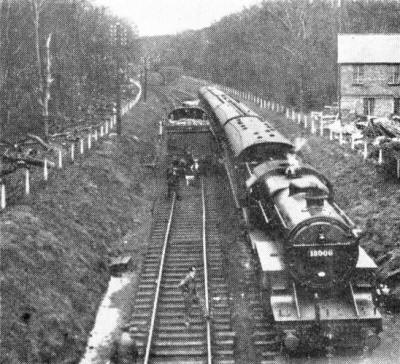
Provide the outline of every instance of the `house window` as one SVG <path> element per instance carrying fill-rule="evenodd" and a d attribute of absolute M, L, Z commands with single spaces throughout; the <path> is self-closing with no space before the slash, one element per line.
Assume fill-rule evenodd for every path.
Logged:
<path fill-rule="evenodd" d="M 354 65 L 353 68 L 353 84 L 358 85 L 363 84 L 364 74 L 364 65 Z"/>
<path fill-rule="evenodd" d="M 398 64 L 391 66 L 391 72 L 388 84 L 393 85 L 399 85 L 400 83 L 400 65 Z"/>
<path fill-rule="evenodd" d="M 364 101 L 364 115 L 373 115 L 374 111 L 375 103 L 375 99 L 373 98 L 364 98 L 363 103 Z"/>
<path fill-rule="evenodd" d="M 393 113 L 396 115 L 400 115 L 400 98 L 394 98 L 394 106 Z"/>

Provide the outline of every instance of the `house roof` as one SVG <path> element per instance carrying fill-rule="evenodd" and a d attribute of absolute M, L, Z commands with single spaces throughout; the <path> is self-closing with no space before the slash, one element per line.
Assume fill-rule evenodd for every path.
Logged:
<path fill-rule="evenodd" d="M 347 63 L 400 63 L 400 34 L 338 34 L 338 64 Z"/>

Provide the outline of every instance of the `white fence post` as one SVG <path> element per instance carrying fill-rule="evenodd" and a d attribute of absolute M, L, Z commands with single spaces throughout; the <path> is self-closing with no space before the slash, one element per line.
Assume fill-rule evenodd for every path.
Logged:
<path fill-rule="evenodd" d="M 70 153 L 71 157 L 71 161 L 74 161 L 75 157 L 75 144 L 73 144 L 75 143 L 71 144 L 71 148 Z"/>
<path fill-rule="evenodd" d="M 105 125 L 105 135 L 108 135 L 109 131 L 109 125 L 108 120 L 106 120 Z"/>
<path fill-rule="evenodd" d="M 342 145 L 343 145 L 344 140 L 343 139 L 343 135 L 342 126 L 340 126 L 339 137 L 339 144 Z"/>
<path fill-rule="evenodd" d="M 400 158 L 398 159 L 397 160 L 397 177 L 399 180 L 400 176 Z"/>
<path fill-rule="evenodd" d="M 163 134 L 163 123 L 161 119 L 159 122 L 159 136 L 161 137 Z"/>
<path fill-rule="evenodd" d="M 323 136 L 323 132 L 324 128 L 322 127 L 324 127 L 323 123 L 323 119 L 321 117 L 320 122 L 320 136 Z"/>
<path fill-rule="evenodd" d="M 103 137 L 104 135 L 104 128 L 102 125 L 100 128 L 100 137 Z"/>
<path fill-rule="evenodd" d="M 97 128 L 94 132 L 94 139 L 97 143 L 98 139 L 98 135 Z"/>
<path fill-rule="evenodd" d="M 81 155 L 84 154 L 84 143 L 83 139 L 80 139 L 80 153 Z"/>
<path fill-rule="evenodd" d="M 383 162 L 383 158 L 382 149 L 380 148 L 379 150 L 378 163 L 380 166 Z"/>
<path fill-rule="evenodd" d="M 297 120 L 298 124 L 301 124 L 301 113 L 300 111 L 297 115 Z"/>
<path fill-rule="evenodd" d="M 329 128 L 329 138 L 332 142 L 333 138 L 333 132 L 332 128 Z"/>
<path fill-rule="evenodd" d="M 29 168 L 25 168 L 25 195 L 29 195 L 30 193 L 30 173 Z"/>
<path fill-rule="evenodd" d="M 46 158 L 45 157 L 44 162 L 43 177 L 46 182 L 48 179 L 48 162 Z"/>
<path fill-rule="evenodd" d="M 314 117 L 311 117 L 311 134 L 315 134 L 315 121 Z"/>
<path fill-rule="evenodd" d="M 308 125 L 307 126 L 308 122 L 307 119 L 307 115 L 304 115 L 304 128 L 306 129 Z"/>
<path fill-rule="evenodd" d="M 62 169 L 62 163 L 63 165 L 62 156 L 62 151 L 60 148 L 58 151 L 58 168 L 61 169 Z"/>
<path fill-rule="evenodd" d="M 364 142 L 364 147 L 363 156 L 364 160 L 366 160 L 368 156 L 368 152 L 367 141 Z"/>
<path fill-rule="evenodd" d="M 351 149 L 354 150 L 355 148 L 355 138 L 353 134 L 351 134 Z"/>
<path fill-rule="evenodd" d="M 91 148 L 91 133 L 89 133 L 87 137 L 87 142 L 89 151 Z"/>
<path fill-rule="evenodd" d="M 1 209 L 5 209 L 6 205 L 6 193 L 5 186 L 2 182 L 1 186 L 1 190 L 0 205 Z"/>

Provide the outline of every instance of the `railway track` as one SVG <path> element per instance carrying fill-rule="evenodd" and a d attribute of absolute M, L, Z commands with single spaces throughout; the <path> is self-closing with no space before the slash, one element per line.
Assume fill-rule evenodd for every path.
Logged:
<path fill-rule="evenodd" d="M 171 94 L 168 89 L 164 86 L 153 86 L 152 85 L 151 90 L 163 105 L 163 106 L 167 108 L 167 112 L 182 105 L 182 99 L 177 97 L 177 96 Z"/>
<path fill-rule="evenodd" d="M 131 325 L 136 328 L 132 333 L 140 349 L 142 363 L 218 363 L 225 364 L 234 363 L 234 334 L 231 324 L 228 287 L 224 279 L 222 265 L 222 253 L 220 249 L 215 221 L 217 215 L 216 206 L 211 205 L 215 190 L 212 177 L 202 179 L 201 188 L 185 187 L 181 189 L 181 200 L 162 201 L 156 206 L 155 217 L 149 248 L 143 264 L 138 291 L 136 295 Z M 191 324 L 187 329 L 184 323 L 184 306 L 182 294 L 177 286 L 192 265 L 198 266 L 198 271 L 202 271 L 198 278 L 199 294 L 203 296 L 208 304 L 211 320 L 205 320 L 199 306 L 193 306 Z"/>

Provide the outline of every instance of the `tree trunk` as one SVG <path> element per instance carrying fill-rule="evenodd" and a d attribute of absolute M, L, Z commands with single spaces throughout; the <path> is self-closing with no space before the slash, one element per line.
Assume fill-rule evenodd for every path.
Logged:
<path fill-rule="evenodd" d="M 44 133 L 44 138 L 46 142 L 48 140 L 49 132 L 49 120 L 48 103 L 50 99 L 50 85 L 52 81 L 51 77 L 50 68 L 51 64 L 50 55 L 50 43 L 52 35 L 50 33 L 46 42 L 46 53 L 45 68 L 43 73 L 42 59 L 40 49 L 39 20 L 39 12 L 37 0 L 31 0 L 31 4 L 33 15 L 33 20 L 35 32 L 35 44 L 36 58 L 38 74 L 39 93 L 40 93 L 38 100 L 42 110 L 42 118 Z"/>

